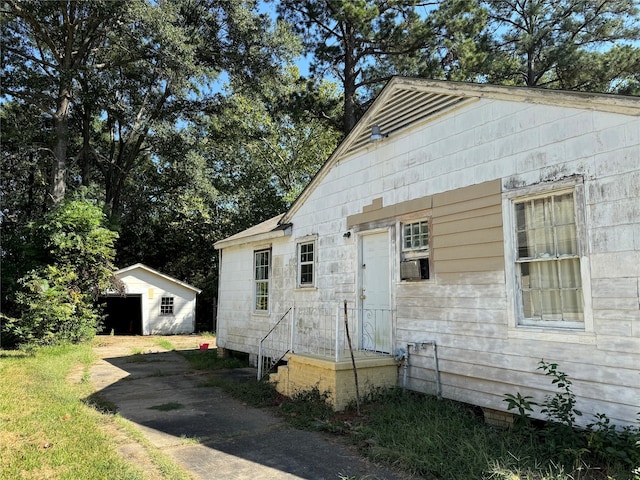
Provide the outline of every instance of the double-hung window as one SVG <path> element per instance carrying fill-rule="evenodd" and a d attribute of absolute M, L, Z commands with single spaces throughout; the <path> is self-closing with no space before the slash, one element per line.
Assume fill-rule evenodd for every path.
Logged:
<path fill-rule="evenodd" d="M 429 223 L 427 219 L 401 224 L 401 237 L 402 246 L 400 271 L 402 280 L 424 280 L 430 278 L 429 260 L 430 256 L 429 247 Z"/>
<path fill-rule="evenodd" d="M 173 315 L 174 311 L 174 297 L 162 297 L 161 299 L 160 310 L 160 314 L 163 315 Z"/>
<path fill-rule="evenodd" d="M 576 212 L 575 189 L 570 189 L 522 199 L 513 200 L 515 235 L 515 271 L 517 284 L 516 293 L 516 310 L 519 324 L 524 325 L 549 326 L 577 328 L 584 327 L 584 309 L 583 288 L 580 259 L 580 245 Z"/>
<path fill-rule="evenodd" d="M 298 243 L 298 283 L 300 287 L 312 287 L 315 283 L 315 241 L 307 241 Z"/>
<path fill-rule="evenodd" d="M 255 285 L 254 306 L 255 311 L 262 312 L 267 312 L 269 308 L 269 288 L 270 266 L 270 257 L 271 251 L 267 249 L 267 250 L 254 251 L 254 281 Z"/>

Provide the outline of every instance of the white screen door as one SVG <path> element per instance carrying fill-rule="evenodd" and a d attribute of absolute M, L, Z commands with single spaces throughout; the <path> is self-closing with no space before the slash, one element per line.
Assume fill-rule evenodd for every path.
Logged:
<path fill-rule="evenodd" d="M 392 325 L 392 319 L 390 311 L 389 233 L 388 231 L 362 235 L 362 254 L 360 267 L 361 281 L 361 319 L 362 345 L 363 349 L 387 353 L 391 353 Z"/>

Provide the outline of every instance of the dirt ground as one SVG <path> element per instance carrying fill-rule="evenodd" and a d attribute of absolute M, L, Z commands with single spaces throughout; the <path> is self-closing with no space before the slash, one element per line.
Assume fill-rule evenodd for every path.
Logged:
<path fill-rule="evenodd" d="M 104 347 L 109 349 L 113 353 L 121 353 L 125 355 L 133 353 L 154 353 L 168 351 L 160 345 L 165 341 L 173 346 L 175 350 L 188 350 L 199 349 L 200 345 L 207 344 L 210 349 L 216 348 L 216 339 L 214 335 L 210 335 L 189 334 L 191 335 L 168 335 L 164 336 L 156 335 L 143 336 L 135 335 L 99 335 L 94 338 L 94 346 L 98 348 Z"/>

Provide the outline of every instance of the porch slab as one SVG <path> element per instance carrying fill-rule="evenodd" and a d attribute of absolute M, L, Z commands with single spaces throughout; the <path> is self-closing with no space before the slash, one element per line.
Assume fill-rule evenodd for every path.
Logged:
<path fill-rule="evenodd" d="M 278 368 L 278 372 L 270 377 L 270 381 L 275 382 L 277 391 L 287 396 L 292 396 L 299 392 L 310 391 L 316 386 L 321 393 L 327 393 L 329 401 L 336 411 L 344 410 L 349 404 L 356 399 L 356 389 L 352 362 L 350 358 L 338 361 L 321 357 L 303 354 L 287 354 L 287 365 Z M 357 370 L 360 395 L 364 396 L 375 388 L 391 387 L 397 385 L 398 371 L 398 363 L 393 357 L 362 352 L 355 355 L 355 361 Z"/>

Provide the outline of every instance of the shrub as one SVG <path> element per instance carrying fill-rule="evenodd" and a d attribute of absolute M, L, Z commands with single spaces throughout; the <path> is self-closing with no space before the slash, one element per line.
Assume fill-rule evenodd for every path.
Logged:
<path fill-rule="evenodd" d="M 558 365 L 540 360 L 538 369 L 543 370 L 559 391 L 552 395 L 547 395 L 542 403 L 538 404 L 529 396 L 506 394 L 505 399 L 509 410 L 517 409 L 518 413 L 514 426 L 517 432 L 525 434 L 537 443 L 542 455 L 569 468 L 583 469 L 588 461 L 598 464 L 613 472 L 622 470 L 627 474 L 635 473 L 631 470 L 640 464 L 640 427 L 619 428 L 611 424 L 610 419 L 604 414 L 595 414 L 596 421 L 583 429 L 576 425 L 576 417 L 583 415 L 576 407 L 576 397 L 572 390 L 572 383 L 566 374 L 558 369 Z M 546 422 L 536 428 L 529 417 L 533 405 L 541 405 L 541 413 L 546 415 Z"/>
<path fill-rule="evenodd" d="M 117 283 L 113 274 L 114 243 L 118 234 L 102 226 L 104 215 L 99 207 L 85 200 L 67 200 L 45 215 L 42 221 L 31 226 L 32 238 L 41 243 L 40 247 L 44 252 L 41 266 L 30 271 L 19 280 L 20 289 L 16 295 L 16 303 L 21 311 L 18 317 L 7 322 L 6 329 L 18 343 L 40 345 L 68 342 L 76 343 L 90 339 L 100 326 L 100 308 L 95 303 L 100 293 Z"/>

